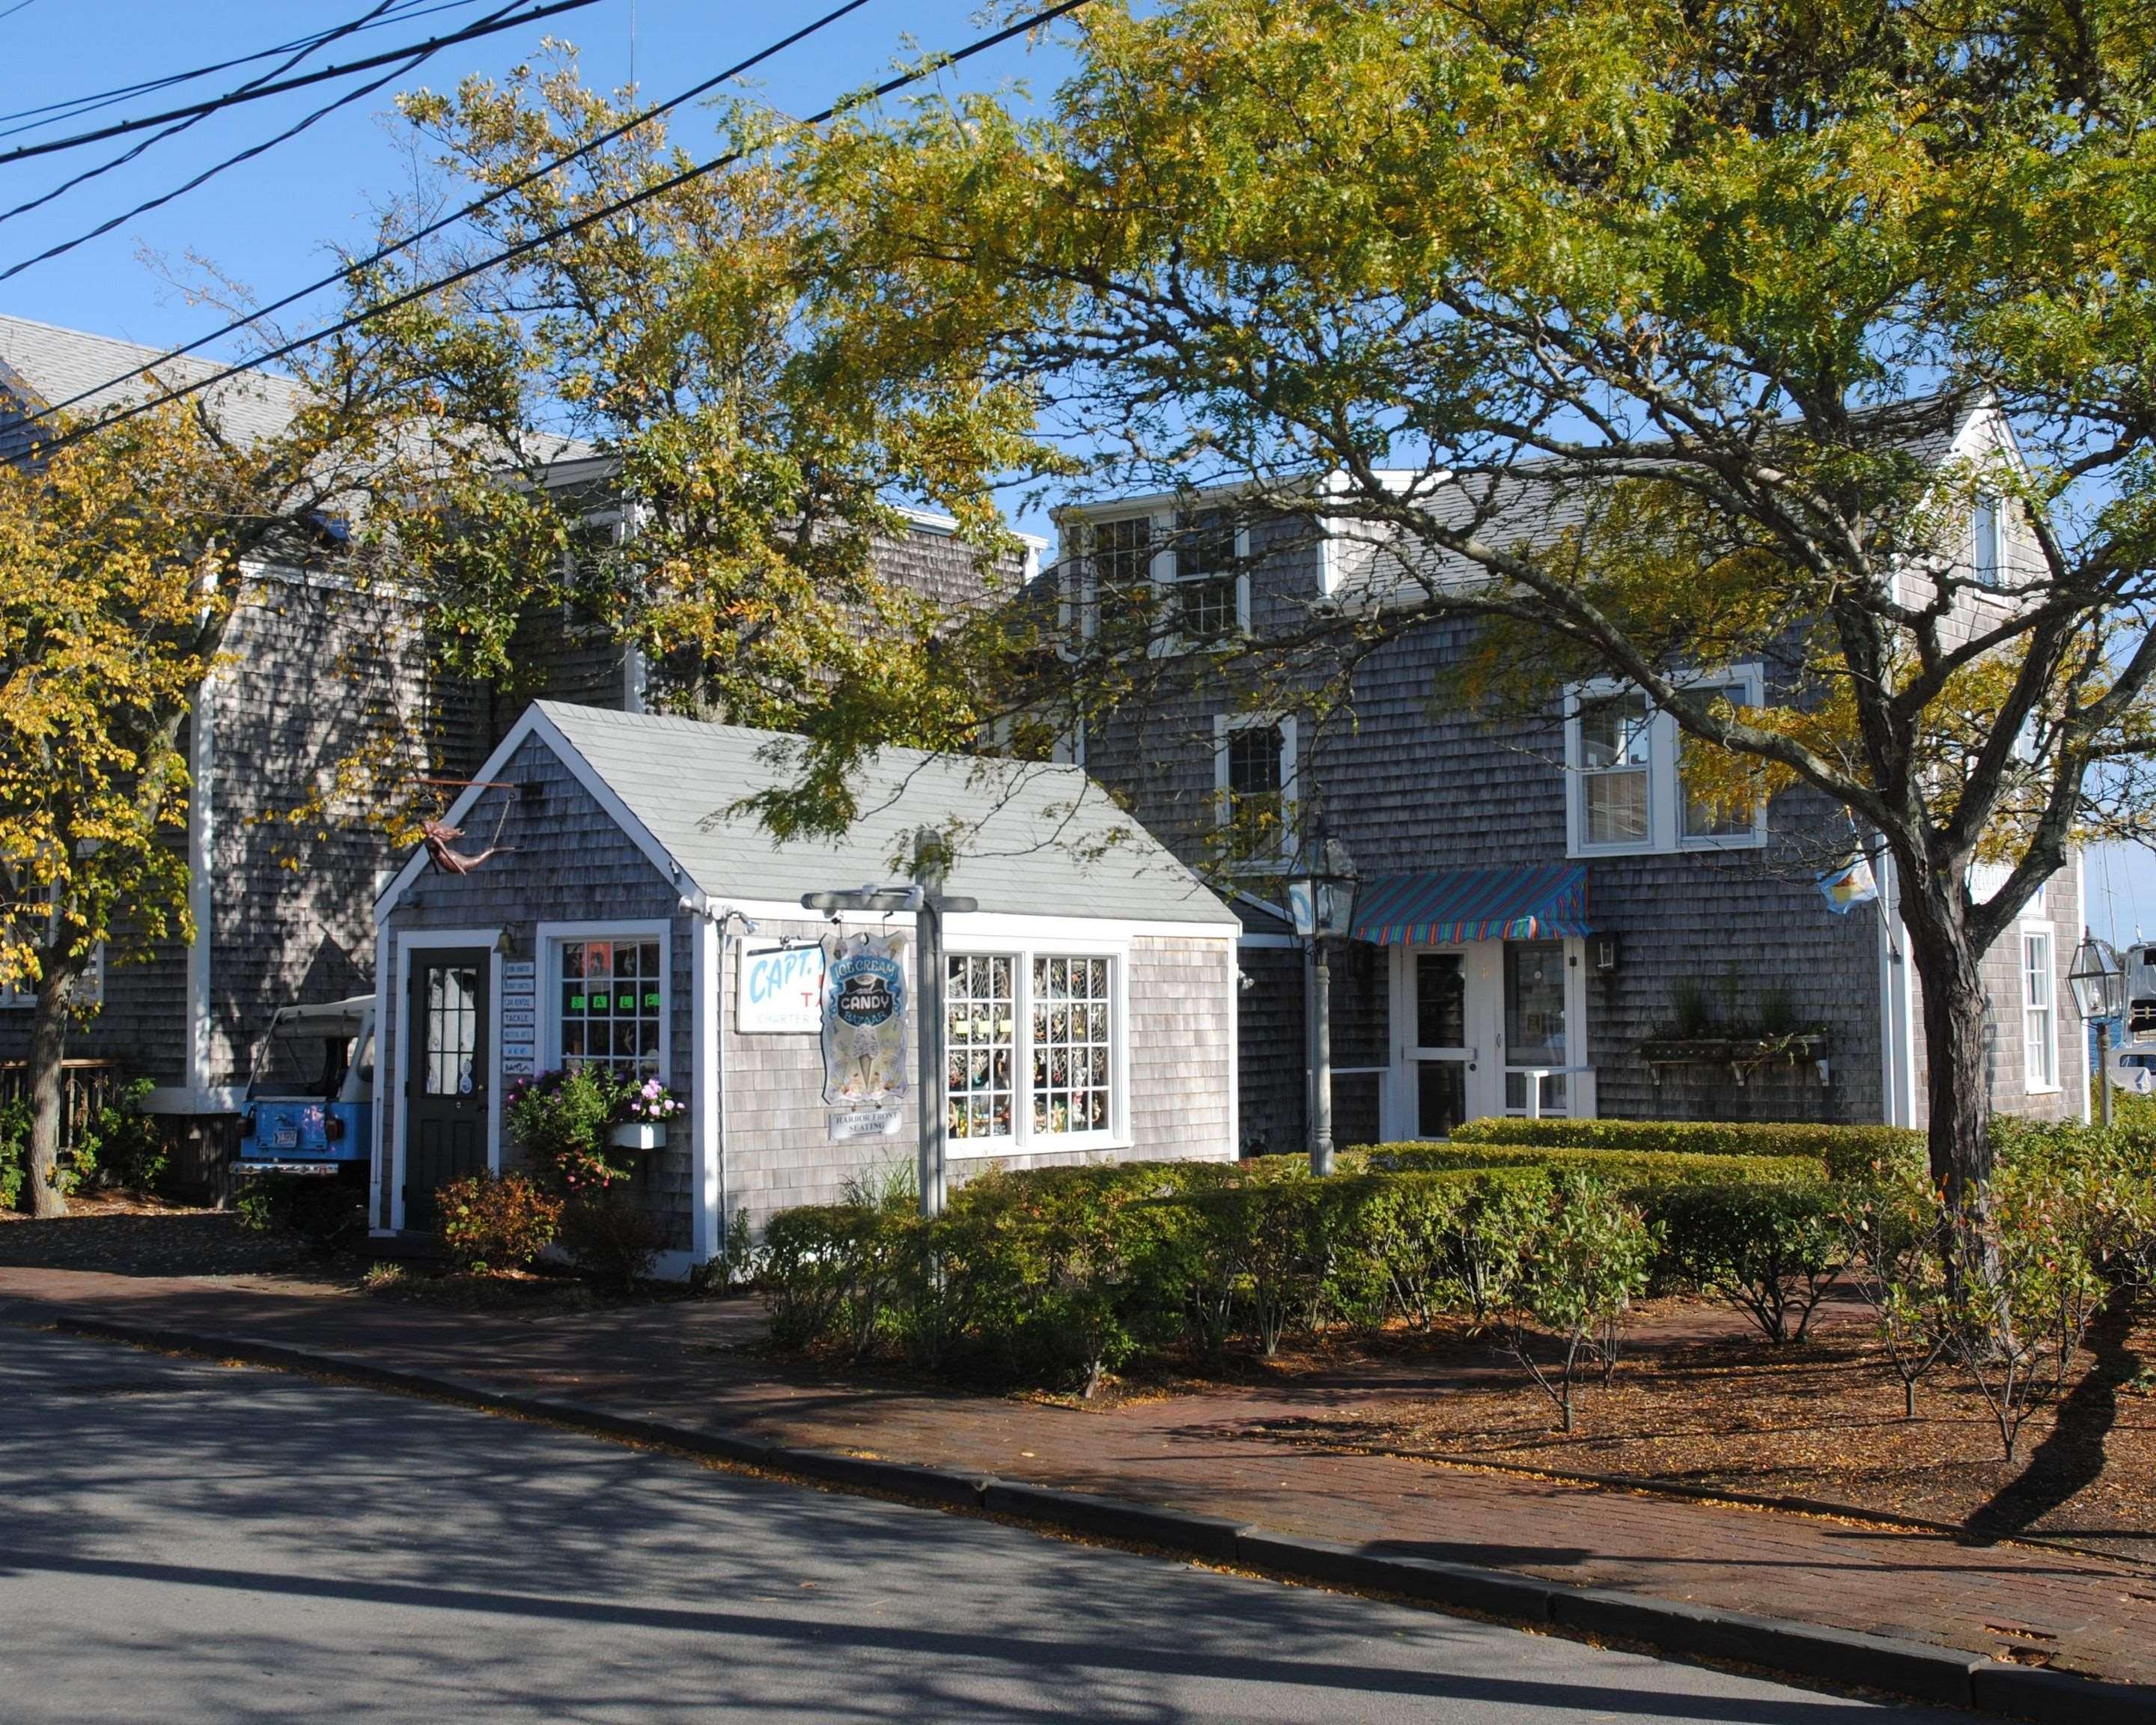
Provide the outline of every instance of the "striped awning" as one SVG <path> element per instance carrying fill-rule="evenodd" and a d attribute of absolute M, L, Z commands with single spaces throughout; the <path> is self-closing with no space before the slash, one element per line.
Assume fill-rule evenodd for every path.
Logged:
<path fill-rule="evenodd" d="M 1589 935 L 1587 868 L 1582 864 L 1552 864 L 1488 869 L 1420 871 L 1378 877 L 1358 891 L 1353 913 L 1352 937 L 1376 944 L 1442 944 L 1486 939 L 1527 939 Z"/>

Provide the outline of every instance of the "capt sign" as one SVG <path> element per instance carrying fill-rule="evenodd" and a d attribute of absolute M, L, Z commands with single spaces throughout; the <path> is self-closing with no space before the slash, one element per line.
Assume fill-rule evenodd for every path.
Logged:
<path fill-rule="evenodd" d="M 736 1027 L 742 1034 L 817 1034 L 822 1029 L 826 955 L 822 944 L 811 942 L 756 950 L 743 948 L 739 963 Z"/>

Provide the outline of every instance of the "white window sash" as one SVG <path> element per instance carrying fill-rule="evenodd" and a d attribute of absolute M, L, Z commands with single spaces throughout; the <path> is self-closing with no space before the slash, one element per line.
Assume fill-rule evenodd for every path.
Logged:
<path fill-rule="evenodd" d="M 2060 1088 L 2058 1075 L 2056 952 L 2053 932 L 2048 927 L 2023 925 L 2021 940 L 2025 1088 L 2032 1092 L 2055 1092 Z"/>
<path fill-rule="evenodd" d="M 1084 940 L 1014 942 L 986 940 L 950 942 L 947 957 L 1002 957 L 1012 959 L 1014 995 L 1012 1133 L 1004 1136 L 947 1139 L 947 1153 L 953 1158 L 990 1158 L 1001 1155 L 1127 1148 L 1130 1144 L 1128 950 L 1119 943 Z M 1106 1129 L 1057 1134 L 1034 1128 L 1033 963 L 1036 958 L 1060 957 L 1106 959 L 1108 967 L 1110 1122 Z M 950 1096 L 947 1068 L 941 1081 L 938 1105 L 948 1110 Z"/>
<path fill-rule="evenodd" d="M 562 1066 L 560 949 L 564 944 L 603 941 L 659 944 L 660 985 L 658 1076 L 662 1083 L 671 1083 L 672 1026 L 672 981 L 671 925 L 667 918 L 605 922 L 540 923 L 535 932 L 535 953 L 541 989 L 539 1057 L 536 1064 L 540 1071 L 559 1070 Z"/>
<path fill-rule="evenodd" d="M 1585 712 L 1596 701 L 1627 692 L 1631 686 L 1614 679 L 1575 685 L 1566 698 L 1564 735 L 1568 854 L 1575 858 L 1656 855 L 1679 852 L 1763 848 L 1768 837 L 1764 799 L 1755 804 L 1753 821 L 1742 831 L 1724 834 L 1688 834 L 1684 830 L 1686 805 L 1681 768 L 1684 735 L 1675 717 L 1666 710 L 1650 709 L 1647 727 L 1646 834 L 1638 840 L 1597 841 L 1591 838 L 1589 818 L 1589 784 L 1597 778 L 1642 772 L 1638 764 L 1592 769 L 1585 764 Z M 1739 689 L 1745 705 L 1759 705 L 1763 698 L 1763 670 L 1757 663 L 1736 665 L 1712 674 L 1688 674 L 1678 680 L 1686 688 Z"/>

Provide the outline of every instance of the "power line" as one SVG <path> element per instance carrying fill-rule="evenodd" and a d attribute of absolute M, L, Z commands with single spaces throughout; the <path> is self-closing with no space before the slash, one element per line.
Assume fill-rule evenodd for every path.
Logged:
<path fill-rule="evenodd" d="M 0 214 L 0 224 L 40 208 L 79 186 L 134 161 L 157 145 L 196 126 L 209 116 L 207 111 L 180 121 L 95 167 L 81 172 L 49 190 Z M 243 93 L 296 65 L 317 47 L 348 33 L 374 20 L 396 3 L 396 0 L 380 0 L 372 10 L 292 53 L 276 69 L 239 87 Z"/>
<path fill-rule="evenodd" d="M 161 354 L 150 366 L 187 357 L 309 296 L 347 280 L 354 272 L 367 270 L 616 140 L 652 119 L 675 109 L 757 65 L 869 3 L 870 0 L 847 0 L 798 30 L 665 100 L 644 109 L 598 136 L 363 257 L 346 261 L 340 269 L 185 345 Z M 125 379 L 99 384 L 52 405 L 49 412 L 65 411 Z"/>
<path fill-rule="evenodd" d="M 749 152 L 738 149 L 692 166 L 624 197 L 614 199 L 497 252 L 244 362 L 225 367 L 193 382 L 123 407 L 69 434 L 33 446 L 36 453 L 47 455 L 93 434 L 196 394 L 239 375 L 361 326 L 372 319 L 455 285 L 741 161 Z M 824 124 L 841 111 L 890 95 L 1086 6 L 1089 0 L 1058 0 L 962 49 L 944 54 L 793 123 L 802 128 Z M 90 394 L 121 385 L 157 363 L 153 362 L 84 393 Z"/>
<path fill-rule="evenodd" d="M 553 0 L 519 16 L 492 23 L 478 24 L 436 38 L 336 66 L 258 85 L 159 113 L 121 121 L 94 131 L 20 146 L 0 155 L 0 166 L 27 158 L 80 146 L 190 116 L 272 95 L 394 62 L 423 49 L 429 52 L 595 3 L 595 0 Z"/>
<path fill-rule="evenodd" d="M 255 158 L 303 132 L 329 115 L 370 96 L 420 64 L 439 50 L 418 50 L 377 79 L 339 95 L 306 115 L 279 134 L 249 147 L 205 169 L 175 188 L 141 203 L 85 232 L 0 270 L 0 281 L 9 280 L 39 263 L 61 256 L 130 221 L 190 193 L 228 169 Z M 511 0 L 511 4 L 489 17 L 497 17 L 524 1 Z"/>
<path fill-rule="evenodd" d="M 34 0 L 18 0 L 17 3 L 0 12 L 0 21 L 10 17 L 34 3 Z"/>
<path fill-rule="evenodd" d="M 209 65 L 0 115 L 1 137 L 54 124 L 136 95 L 173 86 L 323 42 L 343 32 L 345 28 L 321 32 Z M 440 0 L 440 3 L 416 9 L 418 0 L 397 0 L 387 16 L 360 27 L 371 29 L 473 4 L 475 0 Z M 26 121 L 32 123 L 18 126 L 13 122 Z"/>

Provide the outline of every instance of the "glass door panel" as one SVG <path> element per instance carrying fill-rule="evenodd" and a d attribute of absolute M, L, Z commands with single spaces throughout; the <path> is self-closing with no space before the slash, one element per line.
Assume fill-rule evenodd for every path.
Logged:
<path fill-rule="evenodd" d="M 1560 1072 L 1539 1078 L 1537 1106 L 1530 1109 L 1529 1072 L 1520 1069 L 1561 1068 L 1568 1065 L 1567 985 L 1565 948 L 1563 941 L 1507 942 L 1504 953 L 1505 1105 L 1507 1112 L 1559 1114 L 1568 1112 L 1567 1078 Z"/>

